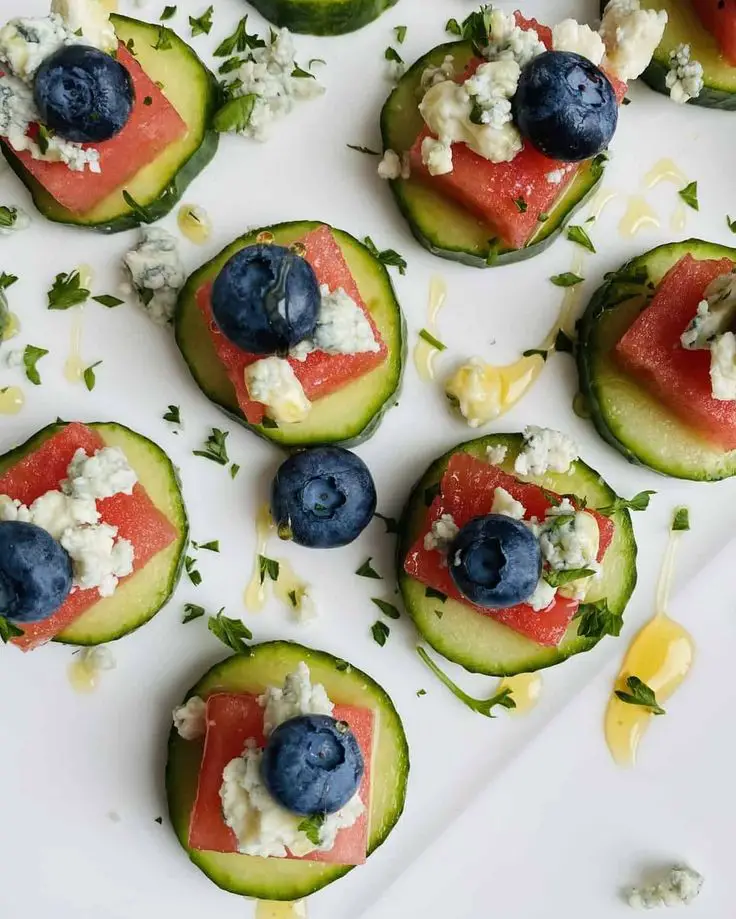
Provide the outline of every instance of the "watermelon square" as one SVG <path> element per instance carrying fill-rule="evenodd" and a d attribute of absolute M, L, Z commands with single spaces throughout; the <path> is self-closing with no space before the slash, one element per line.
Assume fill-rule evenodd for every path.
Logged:
<path fill-rule="evenodd" d="M 706 29 L 715 37 L 722 53 L 730 64 L 736 66 L 736 0 L 691 0 L 695 10 Z"/>
<path fill-rule="evenodd" d="M 0 493 L 28 505 L 48 491 L 58 489 L 62 480 L 67 477 L 67 469 L 77 449 L 84 449 L 89 456 L 106 445 L 98 433 L 80 423 L 70 423 L 38 448 L 0 476 Z M 131 495 L 120 494 L 96 502 L 102 522 L 117 527 L 119 537 L 128 539 L 134 547 L 133 573 L 131 577 L 177 538 L 177 532 L 165 515 L 154 505 L 144 488 L 137 483 Z M 24 634 L 12 640 L 24 651 L 31 650 L 47 642 L 66 628 L 100 600 L 99 591 L 95 589 L 74 589 L 65 602 L 52 616 L 40 622 L 20 625 Z"/>
<path fill-rule="evenodd" d="M 380 351 L 351 354 L 329 354 L 318 350 L 309 354 L 305 361 L 287 358 L 309 401 L 325 397 L 376 368 L 386 360 L 388 349 L 361 295 L 354 277 L 330 228 L 321 226 L 303 237 L 300 242 L 305 248 L 304 256 L 314 270 L 320 285 L 327 285 L 331 292 L 342 288 L 363 311 L 371 325 L 374 337 L 380 346 Z M 201 286 L 196 294 L 196 302 L 207 324 L 215 350 L 235 390 L 240 408 L 249 423 L 260 424 L 265 416 L 265 406 L 249 398 L 244 376 L 245 368 L 264 356 L 247 352 L 233 344 L 219 331 L 213 317 L 211 305 L 211 282 Z"/>
<path fill-rule="evenodd" d="M 443 594 L 470 607 L 544 646 L 559 645 L 578 609 L 581 602 L 558 595 L 545 610 L 535 611 L 526 603 L 504 609 L 489 609 L 475 605 L 462 595 L 453 581 L 445 559 L 437 550 L 425 549 L 424 540 L 435 521 L 448 513 L 461 528 L 473 518 L 491 513 L 495 488 L 502 487 L 526 508 L 525 519 L 544 518 L 546 511 L 555 504 L 554 494 L 535 485 L 521 482 L 498 467 L 461 451 L 452 456 L 441 481 L 440 492 L 431 505 L 419 537 L 406 556 L 404 568 L 407 574 Z M 598 562 L 602 560 L 613 539 L 615 527 L 611 520 L 591 510 L 599 526 L 600 539 Z"/>
<path fill-rule="evenodd" d="M 714 279 L 733 270 L 735 264 L 729 259 L 711 260 L 696 260 L 688 253 L 670 269 L 659 284 L 649 305 L 638 316 L 616 345 L 615 355 L 627 372 L 641 381 L 643 385 L 678 417 L 702 436 L 725 450 L 736 449 L 736 403 L 712 398 L 710 374 L 710 352 L 706 350 L 688 350 L 682 347 L 680 337 L 694 316 L 707 288 Z"/>
<path fill-rule="evenodd" d="M 124 44 L 119 42 L 117 58 L 128 71 L 133 82 L 135 98 L 131 116 L 122 131 L 111 140 L 84 146 L 94 146 L 100 153 L 100 173 L 71 171 L 64 163 L 35 160 L 28 151 L 17 152 L 7 143 L 7 148 L 18 158 L 28 172 L 64 207 L 74 214 L 85 214 L 123 186 L 168 147 L 187 133 L 187 125 L 156 83 L 151 80 Z"/>
<path fill-rule="evenodd" d="M 224 769 L 228 762 L 242 754 L 247 740 L 253 739 L 259 748 L 264 746 L 263 723 L 264 709 L 259 705 L 256 695 L 217 693 L 207 698 L 206 719 L 207 726 L 196 798 L 191 816 L 189 832 L 189 847 L 193 849 L 237 854 L 237 839 L 223 819 L 220 794 Z M 365 769 L 360 788 L 360 794 L 366 809 L 354 825 L 339 832 L 333 849 L 327 852 L 314 852 L 302 858 L 305 860 L 356 866 L 365 862 L 367 855 L 368 829 L 368 815 L 370 803 L 370 773 L 374 715 L 371 710 L 347 705 L 335 705 L 333 717 L 347 722 L 355 735 L 363 754 Z"/>

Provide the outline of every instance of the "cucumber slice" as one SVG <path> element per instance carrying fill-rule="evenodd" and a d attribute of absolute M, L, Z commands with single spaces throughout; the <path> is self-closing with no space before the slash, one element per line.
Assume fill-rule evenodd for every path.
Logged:
<path fill-rule="evenodd" d="M 502 246 L 498 240 L 489 237 L 492 233 L 488 225 L 458 204 L 438 193 L 416 178 L 394 180 L 389 183 L 399 208 L 415 237 L 432 254 L 478 268 L 496 267 L 533 257 L 546 249 L 561 232 L 574 213 L 588 200 L 599 184 L 605 167 L 602 160 L 597 159 L 586 164 L 550 212 L 548 220 L 540 224 L 537 231 L 523 248 L 518 249 Z M 470 42 L 450 42 L 433 49 L 418 60 L 404 75 L 384 105 L 381 116 L 381 128 L 384 150 L 392 149 L 400 154 L 411 148 L 424 125 L 417 105 L 421 98 L 420 84 L 423 73 L 428 66 L 439 66 L 447 55 L 454 56 L 456 69 L 463 69 L 473 55 Z M 494 250 L 498 253 L 489 266 L 489 257 Z"/>
<path fill-rule="evenodd" d="M 631 261 L 610 276 L 605 284 L 595 293 L 580 322 L 576 355 L 581 391 L 586 399 L 594 423 L 600 435 L 631 462 L 647 466 L 662 474 L 685 479 L 705 481 L 719 480 L 736 474 L 736 451 L 723 451 L 704 439 L 674 415 L 620 366 L 612 354 L 615 345 L 647 303 L 648 295 L 672 266 L 688 253 L 699 259 L 736 259 L 736 249 L 694 239 L 683 242 L 660 246 Z"/>
<path fill-rule="evenodd" d="M 210 126 L 220 102 L 220 90 L 215 78 L 190 47 L 168 28 L 113 14 L 111 18 L 119 39 L 126 43 L 132 41 L 136 57 L 150 78 L 162 84 L 168 98 L 188 126 L 188 132 L 183 138 L 171 145 L 120 189 L 106 198 L 92 210 L 83 214 L 74 214 L 59 204 L 27 171 L 5 144 L 2 151 L 9 164 L 30 191 L 36 208 L 50 221 L 92 228 L 107 233 L 115 233 L 137 227 L 143 222 L 152 223 L 167 215 L 180 199 L 186 188 L 214 157 L 220 137 Z M 124 189 L 148 214 L 144 222 L 123 199 Z M 160 51 L 154 50 L 162 29 L 170 40 L 171 48 Z"/>
<path fill-rule="evenodd" d="M 151 560 L 146 566 L 119 585 L 112 597 L 101 599 L 53 640 L 65 644 L 92 646 L 113 641 L 126 635 L 148 622 L 169 600 L 180 578 L 188 537 L 188 520 L 175 467 L 161 448 L 147 438 L 122 425 L 114 423 L 90 423 L 89 427 L 96 431 L 109 446 L 117 446 L 122 449 L 152 501 L 174 525 L 179 534 L 178 539 Z M 41 430 L 24 443 L 0 458 L 0 474 L 37 449 L 45 441 L 63 429 L 65 423 L 55 423 Z"/>
<path fill-rule="evenodd" d="M 442 605 L 442 618 L 436 616 L 439 600 L 425 597 L 425 585 L 404 572 L 404 559 L 421 532 L 426 518 L 428 503 L 425 493 L 438 485 L 452 455 L 461 451 L 485 461 L 487 447 L 504 445 L 508 452 L 501 469 L 513 475 L 514 461 L 524 442 L 520 434 L 494 434 L 460 444 L 434 462 L 413 489 L 402 515 L 398 551 L 398 579 L 405 606 L 422 636 L 438 653 L 472 671 L 491 675 L 506 676 L 553 666 L 576 654 L 590 650 L 599 640 L 577 636 L 578 623 L 573 621 L 559 647 L 545 647 L 459 602 L 448 598 Z M 606 597 L 611 611 L 623 612 L 636 584 L 636 546 L 629 511 L 619 511 L 612 518 L 616 526 L 614 539 L 605 556 L 601 575 L 587 598 L 590 602 Z M 578 459 L 571 474 L 550 474 L 529 480 L 557 493 L 571 493 L 586 499 L 590 508 L 609 506 L 617 496 L 595 470 Z"/>
<path fill-rule="evenodd" d="M 254 646 L 250 655 L 234 655 L 212 668 L 187 694 L 186 698 L 197 695 L 205 699 L 214 692 L 262 693 L 268 685 L 277 685 L 303 661 L 309 666 L 313 681 L 322 683 L 333 702 L 371 708 L 376 712 L 369 825 L 368 855 L 383 843 L 400 817 L 404 806 L 409 768 L 409 751 L 401 720 L 386 692 L 366 674 L 352 667 L 339 671 L 340 660 L 327 653 L 310 649 L 296 643 L 273 641 Z M 221 888 L 240 895 L 271 900 L 296 900 L 311 894 L 346 874 L 353 867 L 290 859 L 266 858 L 188 849 L 188 836 L 190 816 L 196 794 L 203 743 L 182 740 L 173 728 L 169 735 L 166 787 L 170 818 L 176 835 L 193 863 Z"/>
<path fill-rule="evenodd" d="M 225 263 L 234 253 L 255 242 L 260 233 L 272 233 L 276 244 L 287 246 L 323 224 L 313 221 L 297 221 L 255 230 L 238 239 L 190 276 L 180 296 L 175 319 L 176 340 L 195 380 L 206 396 L 233 418 L 260 436 L 286 448 L 293 448 L 323 444 L 355 445 L 370 437 L 378 427 L 385 411 L 395 403 L 401 381 L 406 347 L 404 321 L 386 268 L 356 239 L 344 231 L 333 229 L 334 234 L 389 352 L 383 364 L 333 394 L 315 401 L 309 416 L 304 422 L 278 427 L 249 424 L 240 410 L 234 389 L 216 354 L 204 320 L 195 300 L 196 292 L 204 282 L 213 281 Z"/>
<path fill-rule="evenodd" d="M 252 5 L 266 18 L 278 26 L 286 28 L 292 32 L 324 36 L 334 36 L 356 31 L 379 17 L 382 13 L 395 5 L 399 0 L 251 0 Z"/>

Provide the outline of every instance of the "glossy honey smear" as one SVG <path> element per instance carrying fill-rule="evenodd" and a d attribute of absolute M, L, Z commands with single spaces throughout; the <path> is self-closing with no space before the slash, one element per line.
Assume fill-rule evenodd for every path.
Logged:
<path fill-rule="evenodd" d="M 75 653 L 67 671 L 68 680 L 74 691 L 80 694 L 90 694 L 96 690 L 99 684 L 102 674 L 106 671 L 114 669 L 115 663 L 111 653 L 105 646 L 85 648 Z"/>
<path fill-rule="evenodd" d="M 662 182 L 670 182 L 680 187 L 684 187 L 689 181 L 687 176 L 671 158 L 662 158 L 655 163 L 651 170 L 647 172 L 644 178 L 644 184 L 646 188 L 650 189 L 655 187 Z"/>
<path fill-rule="evenodd" d="M 256 902 L 255 919 L 306 919 L 307 915 L 306 901 L 304 899 L 296 901 L 274 901 L 260 900 Z"/>
<path fill-rule="evenodd" d="M 668 615 L 669 599 L 674 572 L 674 562 L 682 532 L 671 532 L 657 588 L 655 616 L 636 635 L 626 654 L 614 688 L 626 691 L 626 679 L 631 676 L 637 676 L 654 691 L 658 702 L 662 704 L 676 691 L 690 671 L 694 656 L 694 643 L 688 632 Z M 621 766 L 628 767 L 635 765 L 640 742 L 654 715 L 647 708 L 622 702 L 612 693 L 605 717 L 605 733 L 607 744 L 616 763 Z"/>
<path fill-rule="evenodd" d="M 618 198 L 618 193 L 612 189 L 602 188 L 596 194 L 591 202 L 586 222 L 596 222 L 600 217 L 603 212 L 608 205 Z"/>
<path fill-rule="evenodd" d="M 619 235 L 625 238 L 633 237 L 647 227 L 658 228 L 662 225 L 656 213 L 643 196 L 633 195 L 628 198 L 627 209 L 619 224 Z"/>
<path fill-rule="evenodd" d="M 16 337 L 21 332 L 21 325 L 19 317 L 15 313 L 11 312 L 8 315 L 6 324 L 0 337 L 0 341 L 8 341 Z"/>
<path fill-rule="evenodd" d="M 0 415 L 14 415 L 19 413 L 22 409 L 25 403 L 25 397 L 23 392 L 18 386 L 7 386 L 0 389 Z"/>
<path fill-rule="evenodd" d="M 543 682 L 540 673 L 522 673 L 511 677 L 507 677 L 502 680 L 498 687 L 499 692 L 510 688 L 512 698 L 515 704 L 515 709 L 509 709 L 509 715 L 524 715 L 536 706 L 541 696 Z"/>
<path fill-rule="evenodd" d="M 179 229 L 183 236 L 193 243 L 203 245 L 208 241 L 212 233 L 212 222 L 207 212 L 200 206 L 189 204 L 184 204 L 179 209 L 177 219 Z"/>
<path fill-rule="evenodd" d="M 447 287 L 443 277 L 434 274 L 430 281 L 427 320 L 425 328 L 435 337 L 439 337 L 437 323 L 439 314 L 446 302 L 447 294 Z M 413 357 L 415 366 L 420 379 L 426 383 L 435 379 L 435 369 L 434 365 L 437 357 L 440 352 L 420 336 L 414 348 Z"/>
<path fill-rule="evenodd" d="M 81 353 L 83 329 L 84 305 L 73 307 L 72 325 L 70 335 L 70 351 L 64 365 L 64 378 L 71 383 L 80 383 L 83 378 L 85 366 Z"/>

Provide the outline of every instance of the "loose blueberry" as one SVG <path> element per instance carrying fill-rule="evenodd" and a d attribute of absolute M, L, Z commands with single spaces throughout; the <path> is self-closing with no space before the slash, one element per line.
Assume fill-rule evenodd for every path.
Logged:
<path fill-rule="evenodd" d="M 213 286 L 211 298 L 213 316 L 223 335 L 240 348 L 255 354 L 286 354 L 289 349 L 313 334 L 321 300 L 318 280 L 311 265 L 304 259 L 287 248 L 275 245 L 256 244 L 243 249 L 230 258 L 218 275 Z"/>
<path fill-rule="evenodd" d="M 128 122 L 133 107 L 134 93 L 132 81 L 127 69 L 114 58 L 92 47 L 76 44 L 60 48 L 43 62 L 36 73 L 34 88 L 34 98 L 43 123 L 61 137 L 69 141 L 83 143 L 94 143 L 108 140 L 118 134 Z"/>
<path fill-rule="evenodd" d="M 38 622 L 47 618 L 63 604 L 72 587 L 72 566 L 69 556 L 59 543 L 54 540 L 48 532 L 33 524 L 14 521 L 0 521 L 0 614 L 16 623 Z"/>
<path fill-rule="evenodd" d="M 290 812 L 305 816 L 335 813 L 350 801 L 358 790 L 364 771 L 364 761 L 358 742 L 347 724 L 325 715 L 301 715 L 284 722 L 272 732 L 265 747 L 261 766 L 264 783 L 273 797 Z"/>
<path fill-rule="evenodd" d="M 346 545 L 356 539 L 373 517 L 376 507 L 376 490 L 370 471 L 362 460 L 352 452 L 338 447 L 318 447 L 294 454 L 281 465 L 272 483 L 271 496 L 271 513 L 280 535 L 301 545 L 313 548 L 332 548 Z"/>
<path fill-rule="evenodd" d="M 539 541 L 523 523 L 505 515 L 492 514 L 474 518 L 462 527 L 448 550 L 448 561 L 451 577 L 462 594 L 477 605 L 489 608 L 507 608 L 526 601 L 534 591 L 541 575 L 542 559 Z"/>
<path fill-rule="evenodd" d="M 575 162 L 591 158 L 607 148 L 615 132 L 618 118 L 618 105 L 613 87 L 603 71 L 586 58 L 572 52 L 550 51 L 540 55 L 524 68 L 513 102 L 513 117 L 522 135 L 537 149 L 552 159 Z"/>

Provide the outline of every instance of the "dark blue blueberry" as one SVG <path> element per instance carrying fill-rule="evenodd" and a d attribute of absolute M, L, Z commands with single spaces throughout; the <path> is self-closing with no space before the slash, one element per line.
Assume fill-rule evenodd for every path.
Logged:
<path fill-rule="evenodd" d="M 540 55 L 524 68 L 513 102 L 513 116 L 521 134 L 537 149 L 552 159 L 575 162 L 591 158 L 607 148 L 616 130 L 618 115 L 618 105 L 613 87 L 603 71 L 586 58 L 572 52 L 550 51 Z"/>
<path fill-rule="evenodd" d="M 448 564 L 453 581 L 464 596 L 477 605 L 489 608 L 507 608 L 526 601 L 534 591 L 541 575 L 542 563 L 540 544 L 530 529 L 521 522 L 505 515 L 491 514 L 471 519 L 460 531 L 448 550 Z"/>
<path fill-rule="evenodd" d="M 240 348 L 255 354 L 286 354 L 290 348 L 313 334 L 321 301 L 318 281 L 311 265 L 304 259 L 287 248 L 275 245 L 257 244 L 243 249 L 230 258 L 218 275 L 213 286 L 211 300 L 214 318 L 224 336 Z"/>
<path fill-rule="evenodd" d="M 47 618 L 64 603 L 72 587 L 72 567 L 70 557 L 57 541 L 45 530 L 32 524 L 12 521 L 0 521 L 0 614 L 13 622 L 22 623 L 36 622 Z"/>
<path fill-rule="evenodd" d="M 350 801 L 358 790 L 364 771 L 364 761 L 358 742 L 347 724 L 325 715 L 301 715 L 284 722 L 273 731 L 265 745 L 262 762 L 262 778 L 271 795 L 287 810 L 305 816 L 335 813 Z"/>
<path fill-rule="evenodd" d="M 128 122 L 133 107 L 134 93 L 132 81 L 127 69 L 113 57 L 95 48 L 83 45 L 64 46 L 46 59 L 37 70 L 34 85 L 34 98 L 43 123 L 61 137 L 69 141 L 94 143 L 107 140 L 118 134 Z"/>
<path fill-rule="evenodd" d="M 332 548 L 346 545 L 356 539 L 373 517 L 376 507 L 376 490 L 370 471 L 362 460 L 352 452 L 338 447 L 318 447 L 299 452 L 289 457 L 280 467 L 272 483 L 271 498 L 271 513 L 280 535 L 301 545 L 313 548 Z"/>

